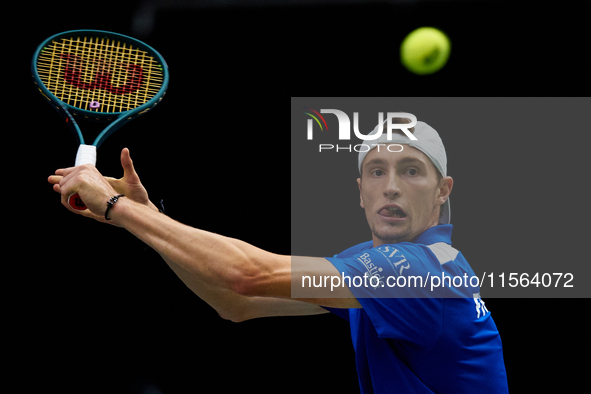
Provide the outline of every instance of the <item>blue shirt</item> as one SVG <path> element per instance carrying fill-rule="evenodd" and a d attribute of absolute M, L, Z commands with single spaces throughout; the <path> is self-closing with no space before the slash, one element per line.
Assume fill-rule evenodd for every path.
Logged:
<path fill-rule="evenodd" d="M 372 240 L 348 249 L 328 260 L 336 267 L 343 278 L 351 278 L 347 285 L 362 305 L 361 309 L 343 309 L 327 308 L 330 312 L 349 320 L 361 393 L 508 393 L 501 339 L 496 326 L 480 295 L 475 275 L 462 254 L 451 246 L 452 225 L 439 225 L 429 229 L 419 236 L 414 243 L 405 242 L 373 248 Z M 361 278 L 366 278 L 366 283 L 361 286 Z"/>

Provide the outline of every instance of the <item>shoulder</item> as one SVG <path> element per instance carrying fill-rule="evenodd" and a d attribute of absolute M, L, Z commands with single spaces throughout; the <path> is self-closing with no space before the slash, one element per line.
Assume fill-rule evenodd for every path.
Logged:
<path fill-rule="evenodd" d="M 343 258 L 350 257 L 363 252 L 364 251 L 372 248 L 373 246 L 373 241 L 368 241 L 356 245 L 349 248 L 333 256 L 334 257 L 339 258 Z"/>
<path fill-rule="evenodd" d="M 434 255 L 437 259 L 442 265 L 452 261 L 456 260 L 459 253 L 459 251 L 448 244 L 443 242 L 433 244 L 429 245 L 425 245 Z"/>

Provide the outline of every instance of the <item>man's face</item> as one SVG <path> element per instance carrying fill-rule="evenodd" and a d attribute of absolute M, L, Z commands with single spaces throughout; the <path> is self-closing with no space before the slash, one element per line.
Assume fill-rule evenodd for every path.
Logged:
<path fill-rule="evenodd" d="M 454 182 L 449 176 L 438 180 L 437 171 L 430 159 L 422 152 L 405 144 L 402 152 L 389 152 L 385 146 L 378 146 L 368 153 L 364 160 L 362 168 L 362 177 L 358 179 L 361 200 L 360 204 L 365 210 L 366 216 L 373 235 L 374 247 L 384 244 L 406 241 L 411 241 L 427 229 L 438 224 L 439 214 L 439 206 L 445 202 L 451 191 Z"/>

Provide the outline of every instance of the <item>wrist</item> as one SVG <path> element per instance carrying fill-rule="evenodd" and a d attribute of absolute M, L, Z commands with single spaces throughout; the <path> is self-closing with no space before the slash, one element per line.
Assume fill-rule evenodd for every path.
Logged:
<path fill-rule="evenodd" d="M 109 217 L 109 212 L 113 207 L 119 200 L 120 198 L 125 197 L 123 194 L 119 194 L 110 198 L 107 202 L 107 207 L 105 211 L 105 220 L 111 220 Z"/>
<path fill-rule="evenodd" d="M 147 205 L 151 210 L 165 214 L 164 206 L 163 203 L 163 199 L 161 199 L 158 206 L 151 201 L 149 199 L 146 205 L 145 203 L 146 207 Z"/>
<path fill-rule="evenodd" d="M 105 212 L 105 219 L 110 221 L 109 222 L 118 226 L 122 226 L 122 221 L 126 213 L 133 209 L 133 205 L 135 204 L 133 200 L 124 196 L 122 196 L 117 199 L 117 202 L 110 205 L 107 202 L 107 209 Z"/>
<path fill-rule="evenodd" d="M 159 210 L 157 206 L 151 201 L 148 201 L 145 205 L 150 208 L 150 209 L 154 211 L 158 211 Z"/>

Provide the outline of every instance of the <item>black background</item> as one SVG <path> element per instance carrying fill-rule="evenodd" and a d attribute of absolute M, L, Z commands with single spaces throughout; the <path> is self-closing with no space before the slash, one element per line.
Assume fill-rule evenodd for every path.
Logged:
<path fill-rule="evenodd" d="M 586 13 L 572 2 L 410 1 L 399 5 L 382 3 L 315 6 L 170 8 L 157 12 L 153 31 L 141 38 L 162 53 L 171 70 L 169 93 L 159 106 L 109 138 L 99 151 L 97 167 L 106 175 L 120 176 L 119 151 L 127 146 L 153 201 L 164 199 L 168 215 L 187 224 L 241 239 L 273 252 L 289 254 L 289 133 L 287 123 L 287 96 L 586 96 L 589 85 Z M 152 383 L 164 393 L 253 390 L 260 392 L 359 392 L 347 324 L 332 316 L 265 319 L 236 324 L 221 319 L 180 282 L 156 254 L 123 230 L 79 218 L 63 209 L 45 178 L 58 168 L 72 165 L 76 147 L 68 132 L 30 83 L 30 59 L 37 45 L 51 34 L 78 28 L 109 30 L 130 35 L 136 2 L 90 2 L 5 5 L 6 47 L 8 93 L 4 95 L 5 125 L 4 205 L 10 237 L 5 241 L 5 303 L 10 334 L 4 336 L 11 370 L 4 371 L 16 380 L 21 391 L 141 393 Z M 487 303 L 502 336 L 511 392 L 528 392 L 574 388 L 578 378 L 575 359 L 589 350 L 582 326 L 587 299 L 488 299 Z M 451 60 L 441 72 L 429 77 L 412 76 L 398 62 L 398 43 L 411 29 L 429 24 L 448 32 L 453 44 Z M 590 140 L 582 129 L 572 137 L 577 145 Z M 284 149 L 262 149 L 267 142 L 285 143 Z M 550 198 L 552 191 L 542 185 L 541 198 Z"/>

